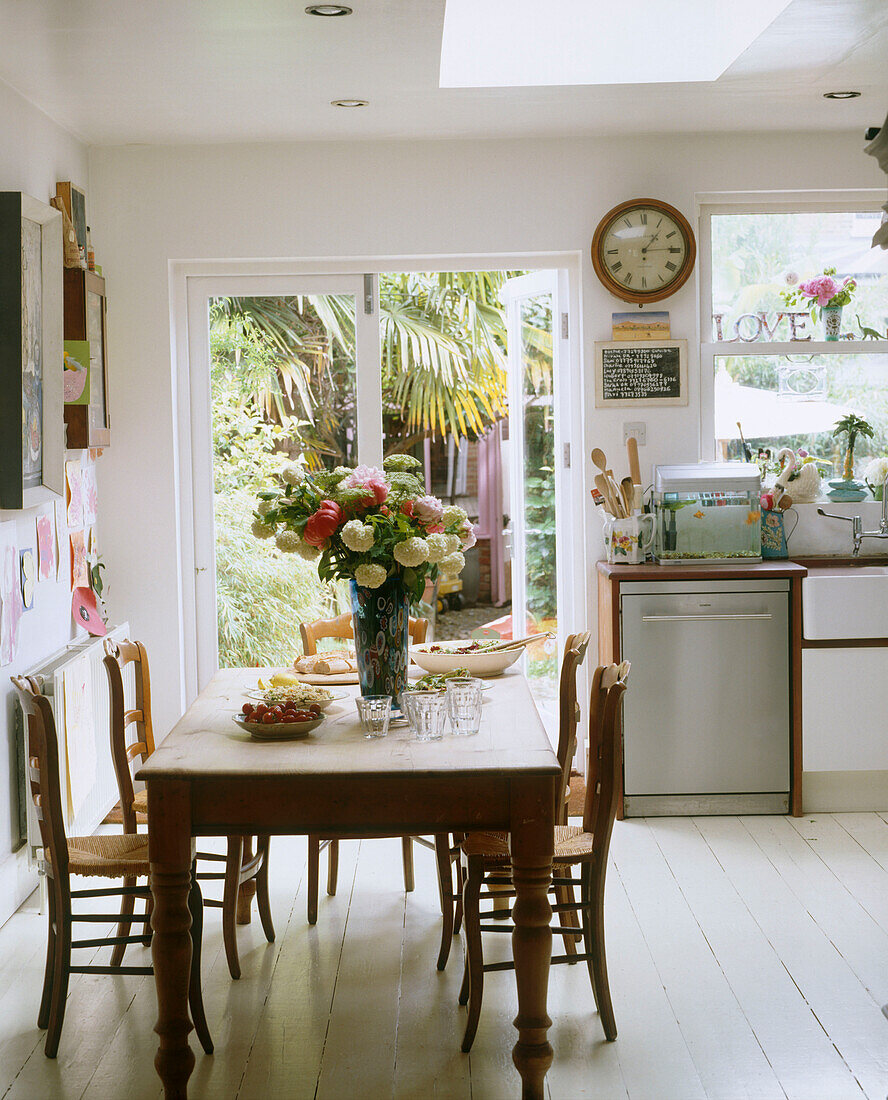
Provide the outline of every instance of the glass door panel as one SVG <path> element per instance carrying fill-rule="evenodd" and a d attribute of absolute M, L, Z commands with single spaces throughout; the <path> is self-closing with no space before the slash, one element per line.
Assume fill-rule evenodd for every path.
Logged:
<path fill-rule="evenodd" d="M 560 651 L 558 612 L 560 573 L 556 532 L 556 509 L 561 490 L 561 478 L 556 457 L 561 451 L 562 428 L 556 413 L 557 358 L 559 341 L 554 338 L 554 319 L 560 314 L 556 271 L 540 271 L 507 282 L 509 333 L 509 436 L 512 566 L 512 637 L 550 630 L 554 637 L 528 647 L 524 661 L 534 698 L 553 743 L 557 742 L 558 709 L 558 655 Z"/>

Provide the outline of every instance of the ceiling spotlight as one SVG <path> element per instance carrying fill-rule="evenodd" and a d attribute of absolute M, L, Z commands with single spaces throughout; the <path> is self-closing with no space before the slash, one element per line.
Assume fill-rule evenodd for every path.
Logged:
<path fill-rule="evenodd" d="M 343 4 L 329 4 L 322 3 L 318 4 L 311 4 L 305 8 L 305 12 L 310 15 L 325 17 L 335 17 L 351 15 L 354 12 L 352 8 Z"/>
<path fill-rule="evenodd" d="M 822 97 L 835 100 L 847 100 L 861 97 L 862 93 L 858 91 L 838 91 L 832 92 L 824 93 Z"/>
<path fill-rule="evenodd" d="M 339 107 L 350 108 L 355 108 L 367 106 L 370 102 L 363 99 L 336 99 L 331 101 L 331 105 Z"/>

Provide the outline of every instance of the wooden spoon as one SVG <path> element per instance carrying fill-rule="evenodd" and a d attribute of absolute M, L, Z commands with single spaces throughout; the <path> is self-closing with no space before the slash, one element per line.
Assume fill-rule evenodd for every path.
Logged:
<path fill-rule="evenodd" d="M 628 517 L 632 514 L 634 507 L 634 484 L 631 477 L 625 477 L 620 483 L 620 489 L 624 506 Z"/>
<path fill-rule="evenodd" d="M 611 487 L 613 483 L 603 474 L 597 474 L 594 479 L 595 484 L 604 499 L 609 512 L 616 518 L 623 518 L 623 512 L 621 503 L 619 499 L 615 499 Z"/>
<path fill-rule="evenodd" d="M 632 483 L 636 485 L 642 485 L 637 440 L 634 436 L 630 436 L 627 440 L 626 445 L 630 468 L 630 472 Z"/>
<path fill-rule="evenodd" d="M 591 457 L 593 464 L 599 468 L 603 475 L 607 470 L 607 462 L 605 454 L 600 448 L 594 448 L 591 453 Z"/>

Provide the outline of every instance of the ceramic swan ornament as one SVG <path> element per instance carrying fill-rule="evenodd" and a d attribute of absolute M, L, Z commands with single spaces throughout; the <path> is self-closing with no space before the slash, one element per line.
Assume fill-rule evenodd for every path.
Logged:
<path fill-rule="evenodd" d="M 789 448 L 782 448 L 776 456 L 779 464 L 786 460 L 786 464 L 775 481 L 774 490 L 775 504 L 783 494 L 789 492 L 794 503 L 810 503 L 816 501 L 820 495 L 820 476 L 816 462 L 809 462 L 799 465 L 794 451 Z M 795 471 L 797 475 L 789 488 L 791 476 Z"/>

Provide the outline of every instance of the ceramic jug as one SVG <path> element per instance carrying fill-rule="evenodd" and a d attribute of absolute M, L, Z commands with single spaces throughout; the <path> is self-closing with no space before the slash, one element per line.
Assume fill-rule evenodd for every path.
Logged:
<path fill-rule="evenodd" d="M 654 517 L 650 514 L 635 515 L 623 518 L 614 518 L 605 512 L 604 519 L 604 538 L 608 563 L 639 564 L 644 562 L 652 545 L 654 536 Z"/>

